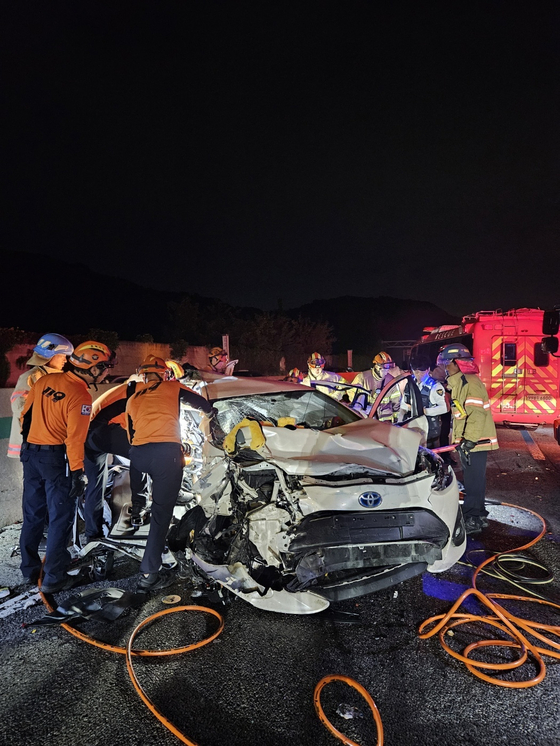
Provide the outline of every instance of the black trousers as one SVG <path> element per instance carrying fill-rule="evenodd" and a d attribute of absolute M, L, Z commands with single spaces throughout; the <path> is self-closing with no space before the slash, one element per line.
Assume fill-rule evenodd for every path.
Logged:
<path fill-rule="evenodd" d="M 119 424 L 107 424 L 103 423 L 90 428 L 85 444 L 84 463 L 84 470 L 88 480 L 85 496 L 84 516 L 86 538 L 102 535 L 103 517 L 103 502 L 108 470 L 107 466 L 108 454 L 113 454 L 130 459 L 130 444 L 125 430 Z M 130 483 L 132 495 L 132 503 L 144 508 L 148 495 L 148 482 L 147 475 L 137 471 L 131 463 L 130 472 Z"/>
<path fill-rule="evenodd" d="M 463 508 L 463 518 L 487 516 L 488 512 L 485 508 L 486 471 L 488 451 L 470 452 L 470 463 L 466 464 L 465 457 L 461 453 L 461 462 L 463 470 L 463 481 L 465 489 L 465 494 Z"/>
<path fill-rule="evenodd" d="M 23 464 L 23 524 L 20 537 L 21 563 L 21 570 L 26 579 L 41 569 L 41 560 L 39 556 L 39 546 L 42 539 L 47 509 L 50 517 L 45 560 L 43 571 L 43 582 L 48 585 L 53 585 L 63 580 L 72 558 L 67 549 L 70 540 L 77 499 L 70 498 L 71 478 L 66 454 L 62 446 L 54 450 L 42 450 L 46 447 L 30 444 L 22 450 L 20 458 Z"/>
<path fill-rule="evenodd" d="M 138 446 L 133 446 L 130 450 L 131 465 L 138 471 L 149 474 L 152 480 L 152 504 L 148 539 L 140 567 L 140 573 L 153 573 L 158 572 L 161 566 L 161 557 L 165 547 L 165 541 L 182 481 L 183 469 L 183 455 L 182 446 L 178 443 L 151 443 Z"/>

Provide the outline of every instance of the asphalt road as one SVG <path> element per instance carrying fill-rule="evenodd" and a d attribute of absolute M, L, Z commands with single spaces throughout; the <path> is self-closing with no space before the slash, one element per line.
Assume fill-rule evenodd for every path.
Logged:
<path fill-rule="evenodd" d="M 420 640 L 417 627 L 426 617 L 447 611 L 458 596 L 469 586 L 472 569 L 458 564 L 447 573 L 413 578 L 390 590 L 338 605 L 336 610 L 357 616 L 333 614 L 305 617 L 282 616 L 258 611 L 238 599 L 225 609 L 225 627 L 221 636 L 208 646 L 180 656 L 136 660 L 138 676 L 147 693 L 171 721 L 199 746 L 288 746 L 327 746 L 338 743 L 314 715 L 313 687 L 327 674 L 341 674 L 357 680 L 373 696 L 382 717 L 386 745 L 451 746 L 463 745 L 556 746 L 560 743 L 560 662 L 546 657 L 547 675 L 535 688 L 508 689 L 478 680 L 463 665 L 445 653 L 436 638 Z M 0 713 L 1 740 L 10 746 L 48 744 L 63 746 L 171 744 L 180 742 L 160 724 L 141 701 L 128 676 L 124 656 L 99 649 L 73 637 L 61 627 L 33 625 L 45 612 L 39 604 L 0 620 L 0 638 L 3 680 Z M 499 429 L 500 450 L 489 456 L 487 497 L 538 512 L 546 521 L 547 533 L 528 553 L 547 567 L 556 579 L 539 589 L 560 603 L 560 448 L 553 440 L 550 428 L 533 432 Z M 489 529 L 469 540 L 466 558 L 476 561 L 487 551 L 504 551 L 525 544 L 540 531 L 540 520 L 516 507 L 492 505 Z M 323 691 L 324 708 L 336 727 L 361 744 L 376 744 L 375 728 L 365 703 L 344 684 L 334 683 Z M 187 612 L 168 616 L 152 625 L 139 639 L 144 647 L 171 647 L 187 644 L 210 633 L 216 625 L 207 615 Z M 137 622 L 163 607 L 160 595 L 112 623 L 84 622 L 79 629 L 110 644 L 124 645 Z M 0 535 L 0 584 L 17 582 L 17 561 L 9 558 L 9 547 L 17 541 L 17 527 L 7 528 Z M 558 613 L 540 604 L 517 604 L 510 609 L 545 623 L 559 625 Z M 127 588 L 135 568 L 130 560 L 116 566 L 116 577 L 106 585 Z M 514 588 L 487 576 L 478 583 L 481 590 L 515 594 Z M 456 630 L 451 643 L 461 648 L 478 637 L 474 627 Z M 538 670 L 532 661 L 505 677 L 511 680 L 532 679 Z M 493 662 L 512 659 L 517 653 L 503 647 L 487 652 Z M 344 719 L 335 712 L 340 704 L 353 706 L 364 716 Z M 185 605 L 191 603 L 189 588 L 179 583 L 163 593 L 178 593 Z M 472 601 L 466 611 L 477 610 Z"/>

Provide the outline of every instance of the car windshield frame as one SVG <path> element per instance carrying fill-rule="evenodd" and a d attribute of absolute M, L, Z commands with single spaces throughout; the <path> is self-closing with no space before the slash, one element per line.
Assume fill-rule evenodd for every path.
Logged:
<path fill-rule="evenodd" d="M 278 391 L 254 394 L 247 394 L 211 400 L 212 405 L 217 409 L 217 421 L 224 432 L 229 432 L 245 418 L 256 420 L 262 424 L 277 426 L 280 418 L 295 418 L 295 427 L 319 430 L 326 430 L 355 422 L 364 419 L 360 415 L 328 395 L 316 390 L 298 387 L 288 391 Z"/>

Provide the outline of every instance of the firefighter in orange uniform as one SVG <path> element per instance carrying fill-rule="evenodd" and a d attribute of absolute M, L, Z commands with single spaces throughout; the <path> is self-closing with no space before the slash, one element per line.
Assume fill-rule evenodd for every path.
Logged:
<path fill-rule="evenodd" d="M 135 393 L 128 400 L 126 408 L 129 436 L 132 447 L 130 451 L 131 465 L 139 471 L 149 474 L 152 480 L 152 504 L 148 539 L 141 564 L 137 590 L 143 592 L 165 588 L 175 580 L 174 573 L 161 569 L 161 559 L 175 504 L 181 487 L 184 462 L 180 423 L 180 402 L 211 416 L 214 410 L 209 402 L 176 380 L 170 380 L 170 371 L 163 359 L 150 354 L 138 369 L 145 382 L 137 384 Z"/>
<path fill-rule="evenodd" d="M 67 550 L 78 498 L 85 490 L 84 463 L 84 445 L 90 420 L 92 399 L 87 387 L 102 380 L 112 364 L 113 353 L 103 344 L 92 340 L 78 346 L 70 356 L 64 372 L 48 374 L 39 379 L 30 390 L 22 414 L 22 429 L 23 441 L 21 454 L 24 476 L 23 503 L 23 524 L 20 537 L 21 569 L 24 576 L 32 582 L 37 582 L 42 564 L 38 552 L 48 510 L 49 524 L 42 588 L 44 593 L 53 593 L 70 587 L 75 579 L 65 574 L 71 559 Z"/>
<path fill-rule="evenodd" d="M 103 394 L 93 403 L 91 421 L 85 445 L 84 469 L 88 481 L 84 499 L 84 513 L 86 542 L 103 538 L 103 498 L 107 476 L 107 466 L 108 454 L 114 454 L 130 459 L 130 445 L 127 434 L 125 409 L 128 398 L 134 393 L 139 377 L 135 375 L 130 377 L 128 381 L 113 388 Z M 141 526 L 141 512 L 145 506 L 148 495 L 148 481 L 147 476 L 130 467 L 130 484 L 132 495 L 132 507 L 131 522 L 133 526 Z"/>

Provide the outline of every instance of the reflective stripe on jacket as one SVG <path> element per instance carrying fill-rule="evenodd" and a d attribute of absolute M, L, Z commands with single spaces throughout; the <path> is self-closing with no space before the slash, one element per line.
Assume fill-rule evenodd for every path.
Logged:
<path fill-rule="evenodd" d="M 23 410 L 28 393 L 33 384 L 41 377 L 50 373 L 57 373 L 61 371 L 45 366 L 34 366 L 20 375 L 10 399 L 12 414 L 12 420 L 7 455 L 11 458 L 18 458 L 19 460 L 22 440 L 20 418 Z"/>
<path fill-rule="evenodd" d="M 313 377 L 308 374 L 303 380 L 302 384 L 318 390 L 328 395 L 337 400 L 340 400 L 346 391 L 346 387 L 326 386 L 321 386 L 319 382 L 322 381 L 329 382 L 332 384 L 345 383 L 344 379 L 336 373 L 329 371 L 322 370 L 317 375 Z"/>
<path fill-rule="evenodd" d="M 448 385 L 451 391 L 453 428 L 453 440 L 456 444 L 463 438 L 477 443 L 481 441 L 489 441 L 477 446 L 474 451 L 495 450 L 499 448 L 495 425 L 492 418 L 491 409 L 487 391 L 483 381 L 475 374 L 464 374 L 459 371 L 448 378 Z"/>

